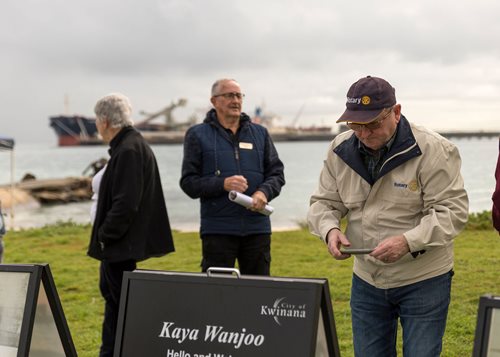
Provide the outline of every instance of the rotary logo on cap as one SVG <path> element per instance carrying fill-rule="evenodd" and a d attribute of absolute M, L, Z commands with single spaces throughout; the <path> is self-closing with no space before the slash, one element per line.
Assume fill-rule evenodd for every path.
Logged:
<path fill-rule="evenodd" d="M 352 84 L 347 93 L 346 109 L 337 122 L 351 122 L 361 124 L 368 123 L 374 120 L 381 114 L 383 110 L 391 107 L 396 104 L 395 90 L 389 83 L 382 78 L 367 76 Z"/>

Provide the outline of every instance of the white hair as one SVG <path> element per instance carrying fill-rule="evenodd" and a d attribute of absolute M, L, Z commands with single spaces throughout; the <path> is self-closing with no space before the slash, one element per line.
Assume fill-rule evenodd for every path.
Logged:
<path fill-rule="evenodd" d="M 129 98 L 120 93 L 111 93 L 98 100 L 94 108 L 94 111 L 98 120 L 107 120 L 113 128 L 119 128 L 134 125 L 133 121 L 131 118 L 132 108 Z"/>

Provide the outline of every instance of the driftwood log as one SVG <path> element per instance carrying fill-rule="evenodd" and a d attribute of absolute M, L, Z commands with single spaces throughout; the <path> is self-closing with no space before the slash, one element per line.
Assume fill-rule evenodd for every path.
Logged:
<path fill-rule="evenodd" d="M 15 188 L 26 192 L 35 199 L 42 204 L 57 204 L 90 200 L 92 196 L 91 183 L 92 177 L 70 177 L 58 179 L 32 179 L 23 181 L 15 184 Z"/>

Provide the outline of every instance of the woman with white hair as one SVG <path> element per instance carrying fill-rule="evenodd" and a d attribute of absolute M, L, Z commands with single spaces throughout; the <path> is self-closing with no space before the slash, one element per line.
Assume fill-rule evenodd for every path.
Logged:
<path fill-rule="evenodd" d="M 128 99 L 125 95 L 114 93 L 101 98 L 95 105 L 96 123 L 97 128 L 104 141 L 110 145 L 108 163 L 99 183 L 97 205 L 88 252 L 88 255 L 101 261 L 100 270 L 100 289 L 105 302 L 105 307 L 100 357 L 113 356 L 123 272 L 136 269 L 136 263 L 149 258 L 162 256 L 174 250 L 174 246 L 158 168 L 154 154 L 142 136 L 133 126 L 131 116 L 132 108 Z"/>

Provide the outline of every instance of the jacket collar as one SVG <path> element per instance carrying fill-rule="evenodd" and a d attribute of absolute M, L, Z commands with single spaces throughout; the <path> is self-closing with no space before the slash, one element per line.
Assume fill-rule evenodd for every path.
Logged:
<path fill-rule="evenodd" d="M 109 144 L 110 146 L 110 150 L 109 148 L 108 152 L 110 155 L 120 144 L 127 135 L 128 137 L 128 133 L 133 132 L 137 132 L 137 131 L 134 127 L 130 126 L 126 126 L 121 129 L 110 142 Z"/>
<path fill-rule="evenodd" d="M 217 125 L 217 123 L 220 127 L 220 124 L 218 120 L 216 111 L 213 107 L 211 110 L 207 112 L 206 116 L 203 122 L 206 123 L 213 125 Z M 251 122 L 250 118 L 246 113 L 242 112 L 240 115 L 240 127 L 246 126 L 247 125 Z"/>
<path fill-rule="evenodd" d="M 414 157 L 421 155 L 421 151 L 412 132 L 410 124 L 402 114 L 401 118 L 397 126 L 396 136 L 388 152 L 386 153 L 385 158 L 397 157 L 386 165 L 384 164 L 379 174 L 379 178 L 398 166 Z M 334 151 L 344 162 L 369 183 L 373 185 L 374 181 L 370 176 L 359 153 L 359 140 L 353 133 L 350 138 L 346 140 L 336 147 Z"/>

